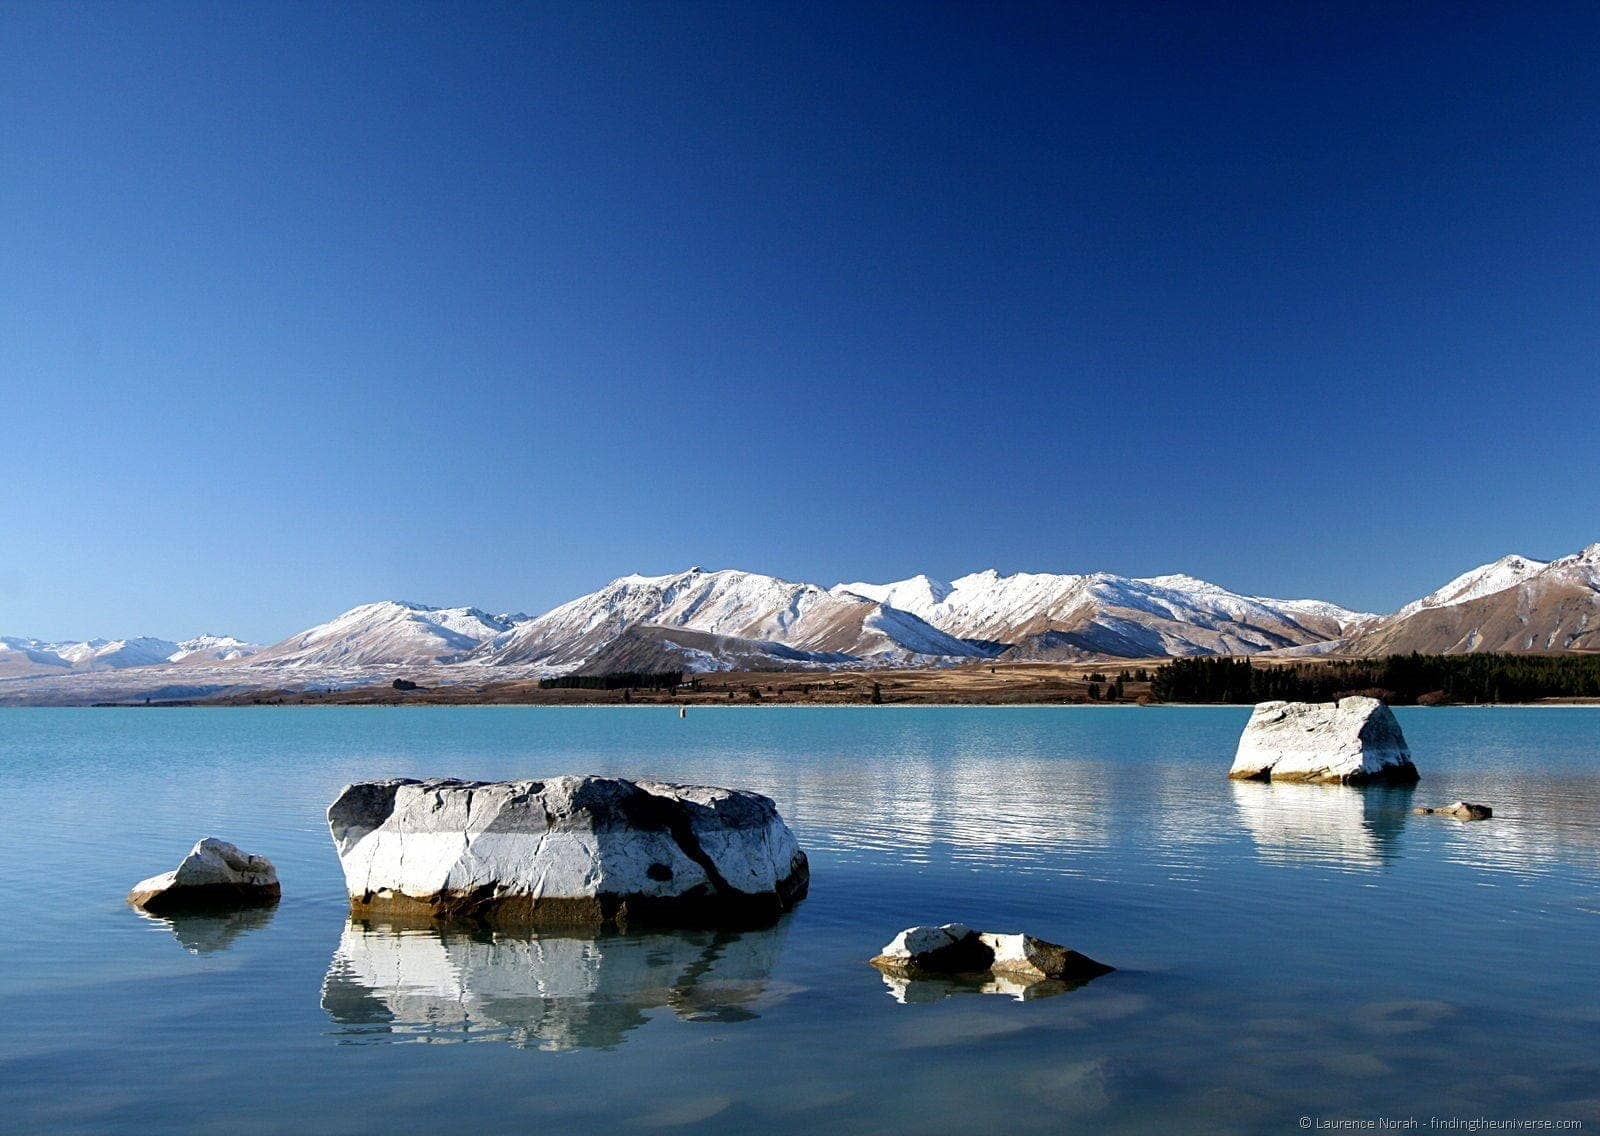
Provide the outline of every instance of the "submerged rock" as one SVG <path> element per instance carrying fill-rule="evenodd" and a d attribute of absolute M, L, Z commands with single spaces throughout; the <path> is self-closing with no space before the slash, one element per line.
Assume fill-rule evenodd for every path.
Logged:
<path fill-rule="evenodd" d="M 1028 987 L 1047 982 L 1058 983 L 1065 990 L 1115 969 L 1068 948 L 1026 935 L 976 931 L 963 924 L 953 923 L 940 926 L 919 926 L 902 931 L 870 962 L 894 981 L 890 988 L 908 996 L 915 991 L 907 983 L 930 978 L 966 979 L 983 992 L 1003 993 L 1020 998 L 1029 996 Z M 900 1000 L 925 1000 L 903 995 Z"/>
<path fill-rule="evenodd" d="M 808 861 L 770 799 L 754 792 L 603 777 L 571 776 L 514 782 L 397 779 L 349 785 L 328 810 L 330 830 L 342 863 L 353 914 L 438 922 L 478 922 L 510 927 L 757 926 L 771 922 L 805 896 L 809 879 Z"/>
<path fill-rule="evenodd" d="M 1388 706 L 1377 699 L 1359 696 L 1342 698 L 1335 703 L 1268 702 L 1257 705 L 1240 739 L 1230 776 L 1239 779 L 1364 784 L 1414 784 L 1420 779 L 1399 725 Z"/>
<path fill-rule="evenodd" d="M 176 870 L 143 880 L 134 886 L 127 898 L 130 904 L 155 914 L 197 911 L 217 911 L 277 903 L 282 892 L 274 866 L 266 858 L 246 853 L 230 843 L 209 836 L 195 844 Z"/>
<path fill-rule="evenodd" d="M 1419 815 L 1442 815 L 1465 821 L 1477 821 L 1489 819 L 1494 815 L 1490 806 L 1458 800 L 1446 806 L 1417 808 L 1413 811 Z"/>

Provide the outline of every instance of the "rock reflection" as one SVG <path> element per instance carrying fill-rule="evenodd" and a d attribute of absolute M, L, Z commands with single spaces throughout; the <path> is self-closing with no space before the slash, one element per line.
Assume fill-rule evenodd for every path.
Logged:
<path fill-rule="evenodd" d="M 276 904 L 223 912 L 204 912 L 158 915 L 137 911 L 141 918 L 168 929 L 181 946 L 191 954 L 205 954 L 228 949 L 239 936 L 269 924 L 276 912 Z"/>
<path fill-rule="evenodd" d="M 1411 810 L 1412 787 L 1387 788 L 1244 781 L 1231 781 L 1230 785 L 1238 813 L 1263 860 L 1281 862 L 1306 862 L 1357 870 L 1376 870 L 1399 856 L 1399 837 Z"/>
<path fill-rule="evenodd" d="M 921 1004 L 934 1003 L 961 994 L 1000 995 L 1018 1001 L 1030 1001 L 1050 997 L 1077 989 L 1087 983 L 1045 979 L 1031 982 L 999 975 L 976 977 L 909 978 L 885 973 L 881 975 L 891 997 L 903 1004 Z"/>
<path fill-rule="evenodd" d="M 656 1009 L 669 1008 L 679 1020 L 729 1022 L 752 1019 L 784 996 L 770 981 L 786 924 L 754 932 L 705 931 L 595 937 L 519 936 L 489 932 L 399 928 L 351 921 L 346 927 L 323 985 L 322 1006 L 348 1038 L 395 1041 L 496 1041 L 527 1049 L 615 1048 Z"/>

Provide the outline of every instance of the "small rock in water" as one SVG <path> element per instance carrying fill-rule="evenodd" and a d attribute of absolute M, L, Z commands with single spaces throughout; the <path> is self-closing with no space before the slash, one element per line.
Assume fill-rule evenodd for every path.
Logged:
<path fill-rule="evenodd" d="M 1477 821 L 1489 819 L 1494 815 L 1490 806 L 1458 800 L 1446 806 L 1438 807 L 1419 807 L 1413 811 L 1419 815 L 1438 815 L 1449 816 L 1462 821 Z"/>
<path fill-rule="evenodd" d="M 1265 702 L 1257 705 L 1242 734 L 1229 776 L 1235 779 L 1337 783 L 1350 785 L 1381 784 L 1413 785 L 1420 779 L 1399 725 L 1389 707 L 1378 699 L 1357 696 L 1343 698 L 1334 703 Z"/>
<path fill-rule="evenodd" d="M 196 843 L 176 870 L 143 880 L 134 886 L 127 898 L 130 904 L 156 914 L 191 911 L 216 911 L 278 903 L 281 892 L 275 868 L 267 858 L 246 853 L 229 842 L 209 837 Z"/>
<path fill-rule="evenodd" d="M 1016 994 L 1030 985 L 1049 981 L 1076 985 L 1110 972 L 1115 969 L 1060 945 L 1026 935 L 975 931 L 961 923 L 938 926 L 918 926 L 903 931 L 870 961 L 878 969 L 896 978 L 909 979 L 940 976 L 995 979 L 994 992 Z"/>

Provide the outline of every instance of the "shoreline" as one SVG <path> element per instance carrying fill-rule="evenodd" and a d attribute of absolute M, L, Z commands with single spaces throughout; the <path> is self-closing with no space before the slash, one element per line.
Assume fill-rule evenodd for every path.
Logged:
<path fill-rule="evenodd" d="M 1426 687 L 1401 675 L 1390 690 L 1385 672 L 1367 670 L 1321 679 L 1316 672 L 1350 665 L 1339 661 L 1313 664 L 1297 692 L 1294 683 L 1250 682 L 1241 690 L 1228 674 L 1195 673 L 1193 661 L 1161 658 L 1106 661 L 988 663 L 951 667 L 862 669 L 843 671 L 724 671 L 673 675 L 677 685 L 650 686 L 651 676 L 609 675 L 615 681 L 643 680 L 637 687 L 557 686 L 538 674 L 467 674 L 445 667 L 388 668 L 373 675 L 331 675 L 320 680 L 233 667 L 152 688 L 143 675 L 87 675 L 72 685 L 43 684 L 32 693 L 20 683 L 0 691 L 0 706 L 97 707 L 266 706 L 289 705 L 786 706 L 1246 706 L 1273 699 L 1324 701 L 1350 693 L 1382 697 L 1393 706 L 1600 706 L 1589 686 L 1529 680 L 1526 673 L 1511 673 L 1506 685 L 1527 700 L 1477 700 L 1491 691 L 1480 675 L 1469 675 L 1455 701 L 1443 697 L 1448 675 L 1431 675 Z M 1190 667 L 1158 689 L 1164 668 L 1174 665 Z M 1498 663 L 1514 672 L 1525 664 L 1514 658 Z M 1534 698 L 1544 689 L 1563 692 Z"/>
<path fill-rule="evenodd" d="M 0 706 L 0 711 L 15 709 L 230 709 L 314 708 L 431 709 L 439 708 L 522 709 L 628 709 L 647 710 L 685 708 L 700 710 L 856 709 L 896 710 L 929 709 L 1062 709 L 1085 710 L 1252 709 L 1253 703 L 1199 702 L 1037 702 L 911 701 L 878 703 L 835 701 L 783 701 L 741 702 L 670 700 L 606 700 L 523 702 L 500 700 L 481 701 L 405 700 L 347 700 L 325 698 L 313 700 L 235 701 L 104 702 L 88 704 L 45 704 Z M 1396 710 L 1513 709 L 1591 709 L 1600 707 L 1600 698 L 1565 698 L 1528 702 L 1394 704 Z"/>

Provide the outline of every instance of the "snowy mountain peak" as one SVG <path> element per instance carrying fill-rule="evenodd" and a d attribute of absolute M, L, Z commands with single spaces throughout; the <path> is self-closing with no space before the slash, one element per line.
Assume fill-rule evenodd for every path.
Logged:
<path fill-rule="evenodd" d="M 179 643 L 152 637 L 114 639 L 96 638 L 82 641 L 46 642 L 35 639 L 8 638 L 0 641 L 0 652 L 10 652 L 12 657 L 0 661 L 0 669 L 16 672 L 22 668 L 24 659 L 35 667 L 58 671 L 102 671 L 154 666 L 181 661 L 223 661 L 246 656 L 260 648 L 229 637 L 202 636 Z"/>
<path fill-rule="evenodd" d="M 1004 575 L 992 567 L 939 586 L 923 575 L 891 584 L 845 584 L 836 589 L 861 594 L 915 614 L 939 629 L 966 640 L 1016 646 L 1030 659 L 1049 658 L 1048 651 L 1061 651 L 1061 656 L 1220 653 L 1246 653 L 1290 647 L 1335 637 L 1368 617 L 1321 601 L 1282 601 L 1236 594 L 1219 585 L 1182 573 L 1134 579 L 1104 572 L 1084 574 L 1018 573 Z"/>
<path fill-rule="evenodd" d="M 1218 585 L 1187 574 L 1178 573 L 1144 578 L 1138 578 L 1138 582 L 1149 584 L 1156 587 L 1203 594 L 1225 593 L 1227 590 Z"/>
<path fill-rule="evenodd" d="M 989 568 L 951 580 L 951 589 L 956 590 L 969 589 L 975 587 L 987 585 L 1003 578 L 998 570 L 993 568 Z"/>
<path fill-rule="evenodd" d="M 924 624 L 919 618 L 847 590 L 830 592 L 812 584 L 731 569 L 708 572 L 695 568 L 670 576 L 625 576 L 520 625 L 485 649 L 484 660 L 500 664 L 533 664 L 553 669 L 576 667 L 632 627 L 678 628 L 745 641 L 769 642 L 811 653 L 912 659 L 922 655 L 972 657 L 975 649 Z"/>
<path fill-rule="evenodd" d="M 253 654 L 252 663 L 291 667 L 413 665 L 458 661 L 486 642 L 509 631 L 515 624 L 474 607 L 438 608 L 411 602 L 390 600 L 358 605 L 331 620 Z"/>
<path fill-rule="evenodd" d="M 248 657 L 257 653 L 263 648 L 259 645 L 245 642 L 234 637 L 203 634 L 178 642 L 176 651 L 168 657 L 168 662 L 231 661 Z"/>
<path fill-rule="evenodd" d="M 907 579 L 885 584 L 873 584 L 864 582 L 844 583 L 835 586 L 832 590 L 835 595 L 845 594 L 859 596 L 919 615 L 946 599 L 952 591 L 952 586 L 923 574 L 919 574 Z"/>
<path fill-rule="evenodd" d="M 1428 608 L 1458 605 L 1517 586 L 1552 565 L 1518 555 L 1512 554 L 1464 573 L 1428 595 L 1401 608 L 1394 618 L 1404 618 Z"/>
<path fill-rule="evenodd" d="M 1348 645 L 1352 653 L 1370 655 L 1390 653 L 1480 651 L 1547 652 L 1600 650 L 1600 545 L 1593 544 L 1581 551 L 1546 563 L 1513 554 L 1462 574 L 1436 591 L 1367 628 Z"/>
<path fill-rule="evenodd" d="M 90 668 L 121 668 L 165 663 L 178 648 L 177 643 L 151 637 L 136 637 L 116 640 L 95 639 L 74 643 L 53 645 L 56 654 L 74 666 Z"/>
<path fill-rule="evenodd" d="M 1565 567 L 1573 565 L 1600 565 L 1600 541 L 1586 547 L 1579 552 L 1570 556 L 1560 558 L 1549 563 L 1548 567 L 1552 568 Z"/>

